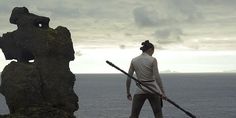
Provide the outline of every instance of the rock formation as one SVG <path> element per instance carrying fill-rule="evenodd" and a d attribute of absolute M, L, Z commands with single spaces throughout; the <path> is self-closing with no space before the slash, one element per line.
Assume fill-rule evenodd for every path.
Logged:
<path fill-rule="evenodd" d="M 49 22 L 51 20 L 47 17 L 40 16 L 30 13 L 26 7 L 17 7 L 13 9 L 10 19 L 10 23 L 17 25 L 17 30 L 3 34 L 0 38 L 0 47 L 5 56 L 6 60 L 14 60 L 4 68 L 1 75 L 2 81 L 0 88 L 0 92 L 4 95 L 10 111 L 9 115 L 2 116 L 2 117 L 38 118 L 72 118 L 74 117 L 73 113 L 78 109 L 78 98 L 73 89 L 75 79 L 75 75 L 70 71 L 69 64 L 70 61 L 74 60 L 74 51 L 70 33 L 67 28 L 60 26 L 55 29 L 49 28 Z"/>

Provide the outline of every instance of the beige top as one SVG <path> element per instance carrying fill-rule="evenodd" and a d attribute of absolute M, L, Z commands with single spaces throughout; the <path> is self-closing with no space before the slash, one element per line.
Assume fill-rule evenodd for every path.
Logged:
<path fill-rule="evenodd" d="M 131 65 L 131 69 L 133 69 L 136 74 L 138 80 L 142 81 L 144 83 L 155 90 L 159 93 L 163 94 L 164 92 L 163 87 L 160 76 L 159 75 L 158 67 L 157 66 L 157 62 L 155 58 L 151 56 L 146 53 L 142 53 L 141 55 L 137 57 L 132 59 Z M 153 93 L 152 92 L 146 88 L 142 86 L 142 89 L 141 89 L 138 87 L 136 87 L 136 94 L 145 94 L 149 92 Z M 132 74 L 134 73 L 129 73 Z"/>

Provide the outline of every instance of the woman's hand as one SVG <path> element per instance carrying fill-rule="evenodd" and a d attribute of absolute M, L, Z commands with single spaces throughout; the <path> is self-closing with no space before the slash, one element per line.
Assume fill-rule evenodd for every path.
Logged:
<path fill-rule="evenodd" d="M 127 94 L 127 99 L 130 101 L 132 101 L 132 97 L 131 94 Z"/>
<path fill-rule="evenodd" d="M 161 99 L 166 100 L 167 100 L 167 98 L 165 94 L 162 94 L 161 97 Z"/>

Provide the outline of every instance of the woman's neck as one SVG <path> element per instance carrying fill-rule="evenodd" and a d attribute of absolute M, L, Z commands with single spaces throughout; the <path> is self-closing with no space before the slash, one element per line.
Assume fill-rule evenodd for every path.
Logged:
<path fill-rule="evenodd" d="M 142 52 L 150 56 L 152 56 L 152 54 L 151 53 L 146 51 L 147 52 Z"/>

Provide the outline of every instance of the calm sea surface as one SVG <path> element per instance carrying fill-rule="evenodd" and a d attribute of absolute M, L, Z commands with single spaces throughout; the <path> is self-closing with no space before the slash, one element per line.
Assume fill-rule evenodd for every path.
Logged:
<path fill-rule="evenodd" d="M 169 98 L 185 109 L 196 115 L 199 118 L 236 118 L 236 74 L 229 73 L 225 74 L 221 73 L 217 74 L 202 74 L 162 74 L 161 75 L 166 93 Z M 126 99 L 125 82 L 126 76 L 119 74 L 80 74 L 76 76 L 77 80 L 74 87 L 76 92 L 80 99 L 79 103 L 80 109 L 74 114 L 79 118 L 127 118 L 130 114 L 131 106 L 131 102 Z M 167 102 L 164 102 L 163 112 L 165 118 L 189 118 L 184 113 Z M 140 118 L 154 118 L 151 108 L 147 100 L 141 111 Z M 9 112 L 5 103 L 4 97 L 0 93 L 0 114 L 4 114 Z M 133 92 L 135 88 L 133 83 L 132 88 Z"/>

